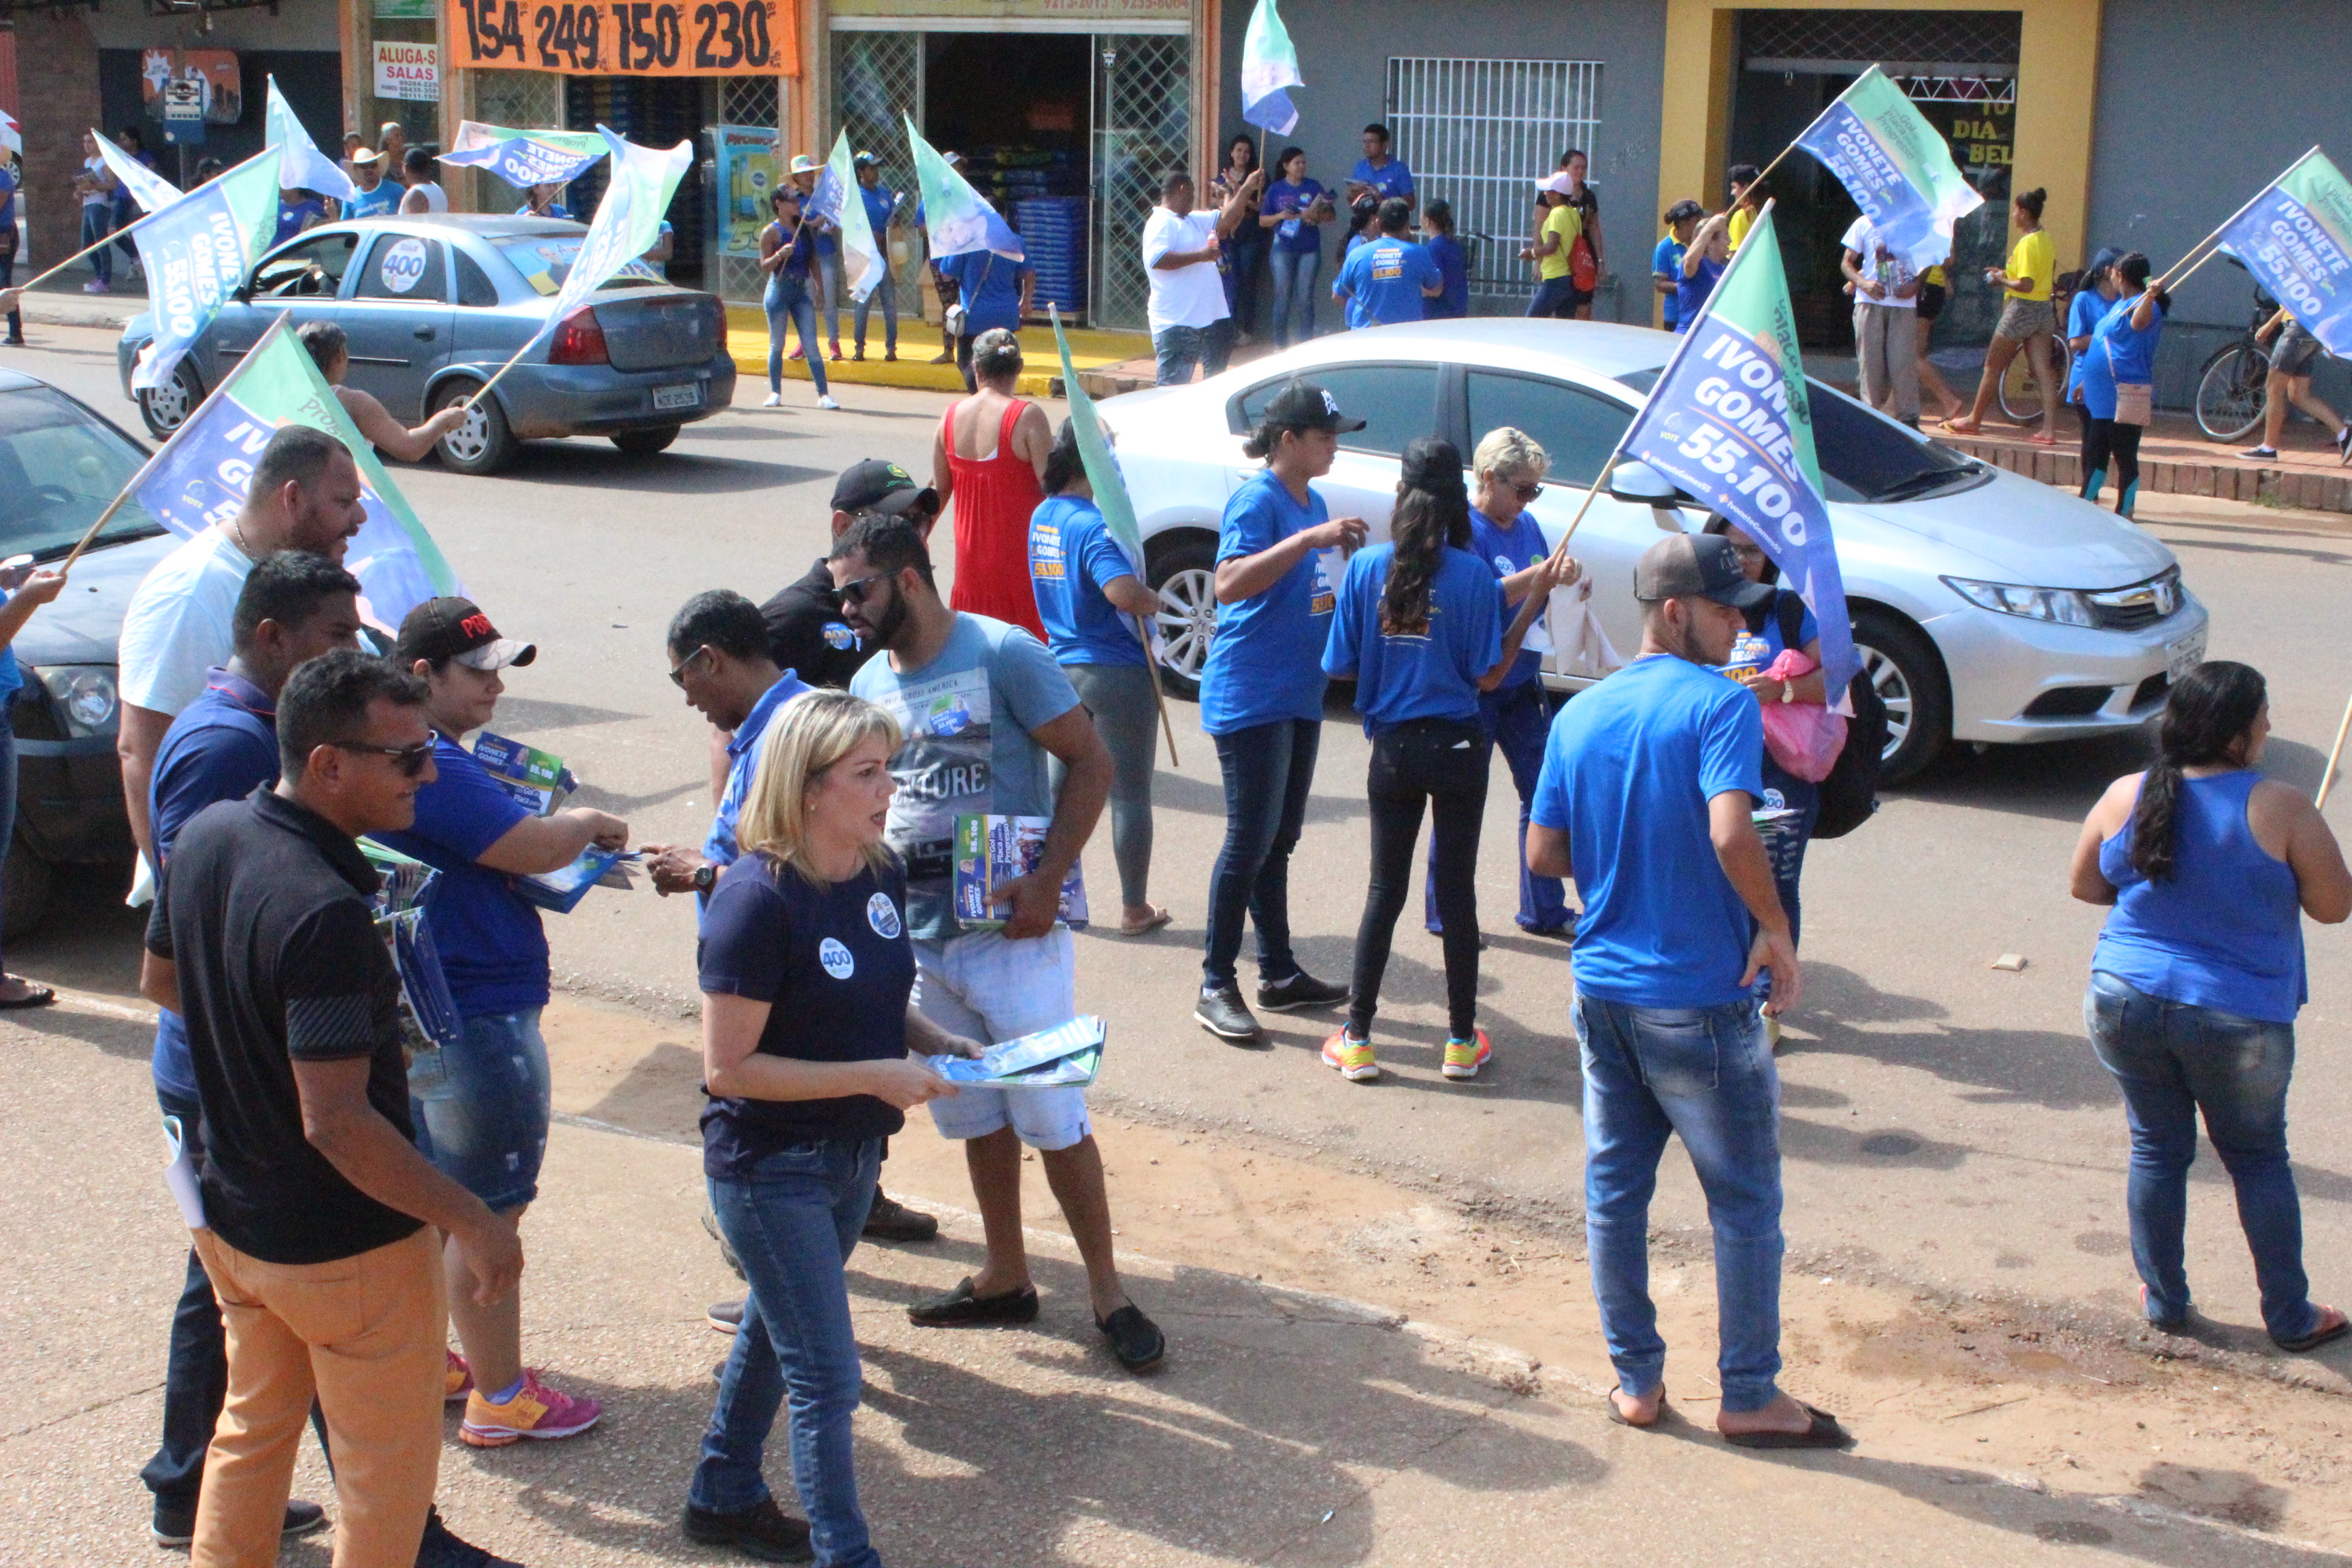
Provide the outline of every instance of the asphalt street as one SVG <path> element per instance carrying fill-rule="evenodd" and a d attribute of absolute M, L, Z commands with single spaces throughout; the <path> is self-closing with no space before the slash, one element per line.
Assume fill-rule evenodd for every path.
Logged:
<path fill-rule="evenodd" d="M 2121 1103 L 2084 1042 L 2079 1006 L 2098 912 L 2066 898 L 2064 864 L 2082 816 L 2109 779 L 2137 765 L 2138 738 L 1958 756 L 1900 793 L 1852 837 L 1815 847 L 1805 880 L 1807 994 L 1782 1057 L 1791 1263 L 1835 1262 L 1888 1279 L 2119 1322 L 2131 1310 Z M 539 662 L 513 675 L 496 728 L 563 756 L 589 786 L 581 799 L 625 816 L 639 841 L 699 840 L 710 813 L 705 729 L 666 679 L 661 629 L 690 593 L 719 585 L 761 599 L 804 571 L 823 547 L 832 474 L 860 457 L 891 457 L 924 473 L 944 397 L 844 387 L 842 413 L 815 412 L 803 387 L 782 412 L 741 408 L 688 429 L 667 455 L 637 459 L 590 440 L 534 444 L 506 475 L 470 479 L 429 465 L 394 472 L 473 595 L 506 632 L 540 644 Z M 1173 925 L 1139 942 L 1097 929 L 1080 940 L 1080 1001 L 1112 1024 L 1103 1100 L 1149 1120 L 1252 1133 L 1539 1220 L 1573 1220 L 1580 1184 L 1580 1132 L 1566 949 L 1511 927 L 1515 802 L 1498 764 L 1481 856 L 1480 905 L 1493 939 L 1480 990 L 1496 1060 L 1473 1085 L 1446 1084 L 1436 1070 L 1444 1027 L 1438 947 L 1408 922 L 1398 940 L 1377 1037 L 1386 1077 L 1374 1087 L 1343 1083 L 1315 1055 L 1335 1018 L 1275 1018 L 1260 1049 L 1220 1045 L 1191 1022 L 1207 878 L 1222 834 L 1223 788 L 1192 706 L 1174 704 L 1178 762 L 1160 761 L 1154 899 L 1174 910 Z M 2213 610 L 2211 656 L 2251 661 L 2273 679 L 2273 775 L 2304 786 L 2315 780 L 2352 679 L 2340 606 L 2352 591 L 2352 529 L 2310 515 L 2163 496 L 2147 500 L 2146 521 L 2183 557 L 2189 584 Z M 2352 1299 L 2352 1094 L 2343 1075 L 2352 955 L 2341 931 L 2309 929 L 2311 987 L 2292 1112 L 2312 1275 L 2320 1300 Z M 560 987 L 673 1017 L 694 1004 L 691 909 L 643 891 L 593 896 L 574 915 L 550 919 Z M 1344 979 L 1364 884 L 1364 742 L 1349 714 L 1335 706 L 1326 725 L 1316 795 L 1293 877 L 1295 926 L 1310 969 Z M 132 988 L 136 922 L 85 881 L 51 930 L 11 949 L 12 969 L 122 994 Z M 2228 1323 L 2256 1322 L 2252 1280 L 2219 1165 L 2207 1151 L 2193 1193 L 2190 1264 L 2201 1308 Z M 135 429 L 115 382 L 110 333 L 49 327 L 5 363 L 47 376 Z M 1670 1233 L 1704 1225 L 1695 1184 L 1677 1156 L 1662 1182 L 1656 1221 Z M 1086 857 L 1098 904 L 1116 889 L 1106 827 Z M 2002 953 L 2025 957 L 2021 973 L 1990 967 Z"/>

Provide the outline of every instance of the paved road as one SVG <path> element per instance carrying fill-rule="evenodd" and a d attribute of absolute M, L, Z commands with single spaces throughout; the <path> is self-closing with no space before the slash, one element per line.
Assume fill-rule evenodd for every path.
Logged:
<path fill-rule="evenodd" d="M 1807 1002 L 1784 1054 L 1790 1233 L 1798 1257 L 1831 1257 L 1898 1279 L 2123 1313 L 2130 1309 L 2120 1104 L 2083 1040 L 2078 1005 L 2097 913 L 2065 898 L 2063 863 L 2081 816 L 2107 780 L 2137 764 L 2135 740 L 1957 757 L 1846 840 L 1816 847 L 1807 882 Z M 396 475 L 461 574 L 499 625 L 544 650 L 512 683 L 498 728 L 562 754 L 593 787 L 584 799 L 626 815 L 640 838 L 699 838 L 709 811 L 702 728 L 664 679 L 660 628 L 690 592 L 727 584 L 761 598 L 803 570 L 822 545 L 830 475 L 864 455 L 925 466 L 940 397 L 849 389 L 844 413 L 739 411 L 689 429 L 667 456 L 641 461 L 588 441 L 535 446 L 509 474 L 473 480 L 429 466 Z M 1487 1192 L 1523 1213 L 1572 1215 L 1580 1173 L 1577 1069 L 1566 1030 L 1566 952 L 1510 930 L 1511 802 L 1503 784 L 1490 808 L 1479 886 L 1495 936 L 1481 989 L 1498 1061 L 1470 1087 L 1441 1080 L 1442 982 L 1435 943 L 1409 929 L 1400 938 L 1382 1011 L 1383 1083 L 1351 1087 L 1315 1060 L 1327 1019 L 1276 1020 L 1268 1047 L 1242 1051 L 1213 1042 L 1189 1021 L 1207 874 L 1222 829 L 1222 791 L 1193 709 L 1174 708 L 1181 763 L 1160 776 L 1157 898 L 1175 910 L 1175 925 L 1140 944 L 1094 932 L 1081 940 L 1081 1000 L 1114 1022 L 1106 1095 L 1147 1115 L 1255 1130 L 1413 1180 Z M 2352 677 L 2340 607 L 2352 594 L 2352 532 L 2300 514 L 2154 497 L 2147 510 L 2214 613 L 2212 655 L 2251 661 L 2273 676 L 2273 773 L 2294 783 L 2313 781 Z M 2313 1276 L 2323 1300 L 2352 1297 L 2352 1098 L 2339 1072 L 2352 973 L 2342 933 L 2315 929 L 2294 1119 Z M 1303 957 L 1317 973 L 1344 977 L 1362 889 L 1364 742 L 1344 712 L 1333 710 L 1294 888 Z M 690 910 L 643 893 L 597 897 L 550 927 L 563 984 L 662 1010 L 691 1005 Z M 21 969 L 127 991 L 132 925 L 88 888 L 54 931 L 9 955 Z M 2198 1170 L 2191 1251 L 2201 1306 L 2231 1322 L 2254 1322 L 2252 1277 L 2210 1152 Z M 37 351 L 11 357 L 126 418 L 105 334 L 50 328 Z M 1670 1229 L 1703 1223 L 1694 1185 L 1678 1164 L 1664 1182 L 1657 1217 Z M 1087 858 L 1098 894 L 1114 887 L 1106 833 Z M 2009 952 L 2030 960 L 2022 974 L 1988 967 Z"/>

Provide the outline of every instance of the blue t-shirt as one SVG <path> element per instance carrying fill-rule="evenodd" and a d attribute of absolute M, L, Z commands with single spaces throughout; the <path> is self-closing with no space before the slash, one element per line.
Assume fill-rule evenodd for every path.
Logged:
<path fill-rule="evenodd" d="M 2097 326 L 2111 303 L 2095 289 L 2085 288 L 2074 293 L 2069 304 L 2066 335 L 2069 341 L 2094 336 Z M 2065 401 L 2076 401 L 2081 389 L 2085 363 L 2089 356 L 2090 344 L 2085 343 L 2084 351 L 2072 355 Z"/>
<path fill-rule="evenodd" d="M 517 210 L 514 216 L 541 216 L 569 220 L 573 216 L 566 206 L 560 203 L 551 203 L 545 214 L 534 213 L 527 203 Z"/>
<path fill-rule="evenodd" d="M 1377 735 L 1405 722 L 1424 719 L 1476 720 L 1480 709 L 1476 681 L 1500 659 L 1502 640 L 1498 594 L 1490 570 L 1474 552 L 1448 546 L 1443 549 L 1433 582 L 1427 630 L 1417 634 L 1389 635 L 1381 626 L 1381 601 L 1395 550 L 1385 542 L 1360 551 L 1350 562 L 1339 590 L 1321 667 L 1328 677 L 1356 677 L 1355 703 L 1369 735 Z"/>
<path fill-rule="evenodd" d="M 1296 184 L 1278 178 L 1265 185 L 1262 212 L 1274 215 L 1306 213 L 1326 192 L 1319 183 L 1310 178 Z M 1276 248 L 1299 253 L 1320 252 L 1320 224 L 1309 224 L 1293 215 L 1276 226 L 1273 231 Z"/>
<path fill-rule="evenodd" d="M 759 744 L 767 726 L 783 704 L 814 688 L 798 679 L 794 670 L 785 670 L 755 705 L 728 742 L 729 771 L 726 784 L 715 809 L 712 826 L 701 849 L 704 861 L 722 868 L 731 864 L 740 856 L 735 830 L 757 768 Z"/>
<path fill-rule="evenodd" d="M 1424 303 L 1424 319 L 1460 319 L 1468 314 L 1468 284 L 1465 252 L 1451 233 L 1433 233 L 1422 243 L 1443 279 L 1442 293 Z"/>
<path fill-rule="evenodd" d="M 16 215 L 16 194 L 19 183 L 13 171 L 0 167 L 0 226 L 13 226 Z"/>
<path fill-rule="evenodd" d="M 1471 510 L 1472 534 L 1471 551 L 1486 563 L 1497 581 L 1530 567 L 1549 555 L 1550 550 L 1533 514 L 1521 510 L 1507 527 L 1474 507 Z M 1496 691 L 1510 691 L 1539 678 L 1542 654 L 1522 647 Z M 1516 613 L 1516 606 L 1505 607 L 1506 617 Z"/>
<path fill-rule="evenodd" d="M 898 788 L 889 805 L 887 840 L 906 864 L 909 930 L 918 941 L 947 941 L 963 933 L 951 905 L 952 838 L 959 814 L 1051 816 L 1055 804 L 1045 751 L 1032 732 L 1079 707 L 1076 693 L 1051 654 L 1024 628 L 964 611 L 938 655 L 926 667 L 900 672 L 887 653 L 868 659 L 851 679 L 850 690 L 892 711 L 906 739 L 889 764 Z"/>
<path fill-rule="evenodd" d="M 395 215 L 405 194 L 405 187 L 386 177 L 371 191 L 358 191 L 342 204 L 342 215 L 346 219 Z"/>
<path fill-rule="evenodd" d="M 905 921 L 906 883 L 901 871 L 865 869 L 846 881 L 821 885 L 761 854 L 730 866 L 713 890 L 698 945 L 698 988 L 706 994 L 736 995 L 772 1005 L 755 1052 L 803 1061 L 839 1062 L 898 1059 L 906 1056 L 906 1008 L 917 971 Z M 878 1097 L 855 1096 L 785 1101 L 710 1097 L 701 1116 L 706 1176 L 721 1181 L 749 1178 L 758 1162 L 793 1144 L 823 1139 L 859 1140 L 889 1136 L 902 1130 L 905 1116 Z"/>
<path fill-rule="evenodd" d="M 1571 960 L 1576 988 L 1595 998 L 1646 1008 L 1697 1008 L 1736 1002 L 1748 994 L 1741 980 L 1755 927 L 1752 917 L 1717 860 L 1710 833 L 1708 802 L 1729 790 L 1761 797 L 1762 727 L 1759 704 L 1744 688 L 1674 655 L 1643 656 L 1567 704 L 1553 723 L 1529 820 L 1568 835 L 1574 876 L 1584 902 Z"/>
<path fill-rule="evenodd" d="M 1281 578 L 1255 595 L 1218 607 L 1216 627 L 1202 678 L 1199 702 L 1202 730 L 1214 735 L 1276 721 L 1320 721 L 1326 681 L 1320 667 L 1339 578 L 1344 573 L 1337 549 L 1306 553 Z M 1227 501 L 1221 524 L 1217 563 L 1258 554 L 1294 534 L 1328 521 L 1326 499 L 1311 488 L 1302 505 L 1270 470 L 1263 470 L 1238 488 Z"/>
<path fill-rule="evenodd" d="M 1379 235 L 1350 252 L 1341 267 L 1334 291 L 1346 290 L 1348 324 L 1353 328 L 1422 321 L 1429 300 L 1423 289 L 1444 281 L 1436 265 L 1423 246 L 1393 237 Z"/>
<path fill-rule="evenodd" d="M 275 246 L 293 237 L 303 230 L 306 225 L 327 221 L 323 203 L 315 198 L 306 198 L 294 204 L 280 203 L 278 209 L 277 227 L 270 244 Z"/>
<path fill-rule="evenodd" d="M 2092 345 L 2084 356 L 2081 386 L 2084 405 L 2094 418 L 2114 419 L 2117 407 L 2118 383 L 2151 383 L 2153 360 L 2165 322 L 2165 309 L 2158 305 L 2147 330 L 2136 329 L 2129 321 L 2139 297 L 2136 295 L 2117 300 L 2095 328 Z"/>
<path fill-rule="evenodd" d="M 973 335 L 998 328 L 1019 331 L 1021 279 L 1035 270 L 1026 259 L 1015 260 L 983 249 L 953 256 L 940 266 L 958 281 L 961 301 L 966 312 L 966 333 Z"/>
<path fill-rule="evenodd" d="M 185 823 L 209 805 L 245 798 L 257 787 L 274 784 L 280 772 L 272 700 L 257 687 L 219 666 L 208 670 L 205 689 L 173 720 L 158 748 L 151 777 L 151 833 L 157 860 L 165 860 Z M 197 1096 L 184 1024 L 177 1011 L 161 1008 L 151 1070 L 155 1083 L 190 1100 Z M 12 656 L 1 661 L 13 668 Z"/>
<path fill-rule="evenodd" d="M 1103 593 L 1103 584 L 1119 576 L 1136 577 L 1136 567 L 1108 533 L 1099 510 L 1092 500 L 1066 495 L 1047 498 L 1034 512 L 1029 535 L 1030 567 L 1039 615 L 1055 660 L 1062 665 L 1143 666 L 1145 652 L 1129 616 L 1113 606 Z"/>
<path fill-rule="evenodd" d="M 433 866 L 442 873 L 425 897 L 425 914 L 457 1012 L 463 1017 L 543 1007 L 551 994 L 549 950 L 538 910 L 515 890 L 511 876 L 480 864 L 478 857 L 533 812 L 488 773 L 457 741 L 436 730 L 433 755 L 438 777 L 416 793 L 415 823 L 408 829 L 373 835 L 386 846 Z"/>
<path fill-rule="evenodd" d="M 867 216 L 869 226 L 877 244 L 883 240 L 891 216 L 897 206 L 897 195 L 878 184 L 873 188 L 859 187 L 859 195 Z"/>
<path fill-rule="evenodd" d="M 1402 160 L 1391 156 L 1381 168 L 1375 169 L 1369 159 L 1360 159 L 1350 173 L 1349 183 L 1368 186 L 1381 198 L 1410 197 L 1414 194 L 1415 186 L 1412 172 Z"/>
<path fill-rule="evenodd" d="M 1670 234 L 1656 242 L 1653 255 L 1653 275 L 1672 279 L 1675 286 L 1674 291 L 1662 296 L 1664 324 L 1668 331 L 1675 330 L 1680 317 L 1681 267 L 1687 247 Z"/>
<path fill-rule="evenodd" d="M 1698 262 L 1693 274 L 1682 277 L 1677 283 L 1675 330 L 1679 333 L 1696 319 L 1717 281 L 1728 266 L 1727 262 L 1719 264 L 1704 258 Z"/>

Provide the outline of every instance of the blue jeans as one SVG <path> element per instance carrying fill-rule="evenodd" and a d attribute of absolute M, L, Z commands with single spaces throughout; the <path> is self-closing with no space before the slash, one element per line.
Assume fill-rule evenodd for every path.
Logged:
<path fill-rule="evenodd" d="M 1287 911 L 1287 872 L 1290 856 L 1300 837 L 1319 744 L 1320 721 L 1282 721 L 1213 736 L 1223 776 L 1227 815 L 1226 833 L 1213 875 L 1203 973 L 1206 986 L 1234 985 L 1244 914 L 1256 928 L 1261 983 L 1278 983 L 1300 973 L 1291 947 Z"/>
<path fill-rule="evenodd" d="M 872 293 L 856 303 L 854 316 L 855 347 L 861 353 L 866 343 L 870 308 L 878 300 L 883 310 L 886 352 L 895 354 L 898 336 L 898 319 L 895 279 L 886 266 L 881 280 Z"/>
<path fill-rule="evenodd" d="M 826 302 L 824 311 L 826 339 L 829 344 L 837 349 L 840 303 L 844 293 L 841 257 L 837 248 L 828 253 L 820 253 L 817 261 L 824 289 Z"/>
<path fill-rule="evenodd" d="M 1772 1403 L 1780 1363 L 1779 1300 L 1783 1251 L 1777 1070 L 1752 997 L 1701 1009 L 1644 1008 L 1579 995 L 1572 1004 L 1584 1077 L 1588 1252 L 1605 1340 L 1622 1389 L 1639 1397 L 1661 1386 L 1665 1353 L 1648 1289 L 1647 1217 L 1659 1161 L 1670 1135 L 1681 1136 L 1706 1194 L 1715 1244 L 1723 1409 L 1749 1412 Z"/>
<path fill-rule="evenodd" d="M 1562 879 L 1538 876 L 1528 869 L 1525 848 L 1530 805 L 1541 769 L 1550 719 L 1550 705 L 1539 678 L 1519 686 L 1480 694 L 1481 717 L 1490 740 L 1501 749 L 1519 799 L 1517 870 L 1519 897 L 1517 923 L 1523 931 L 1547 932 L 1573 928 L 1574 914 L 1568 909 Z M 1433 841 L 1425 882 L 1424 920 L 1428 931 L 1442 934 L 1443 925 L 1435 892 Z"/>
<path fill-rule="evenodd" d="M 86 205 L 82 208 L 81 245 L 86 247 L 98 243 L 112 232 L 110 208 L 105 205 Z M 113 246 L 103 246 L 89 254 L 89 259 L 97 281 L 110 287 L 113 264 Z"/>
<path fill-rule="evenodd" d="M 548 1137 L 551 1109 L 550 1068 L 537 1007 L 512 1013 L 467 1016 L 460 1042 L 438 1052 L 419 1052 L 411 1068 L 412 1114 L 417 1149 L 439 1170 L 497 1212 L 506 1213 L 534 1201 Z"/>
<path fill-rule="evenodd" d="M 0 290 L 13 286 L 14 256 L 13 251 L 0 257 Z M 20 310 L 12 310 L 6 315 L 7 337 L 11 340 L 22 340 L 23 325 Z"/>
<path fill-rule="evenodd" d="M 1804 858 L 1820 807 L 1820 786 L 1786 772 L 1768 753 L 1761 763 L 1767 805 L 1772 793 L 1779 792 L 1783 805 L 1797 812 L 1797 817 L 1759 831 L 1771 868 L 1780 903 L 1790 922 L 1792 947 L 1801 941 L 1801 879 Z M 1769 997 L 1771 979 L 1769 966 L 1759 971 L 1754 984 L 1759 1004 Z"/>
<path fill-rule="evenodd" d="M 2151 996 L 2113 974 L 2094 971 L 2084 1007 L 2095 1052 L 2122 1089 L 2132 1142 L 2127 1199 L 2135 1266 L 2147 1291 L 2147 1316 L 2167 1323 L 2183 1319 L 2192 1305 L 2183 1258 L 2188 1173 L 2195 1159 L 2198 1113 L 2234 1185 L 2240 1222 L 2252 1256 L 2265 1327 L 2274 1339 L 2294 1339 L 2310 1332 L 2317 1321 L 2303 1264 L 2299 1199 L 2287 1149 L 2285 1103 L 2294 1065 L 2294 1027 Z"/>
<path fill-rule="evenodd" d="M 1161 386 L 1189 384 L 1196 363 L 1205 378 L 1223 373 L 1232 353 L 1234 327 L 1230 317 L 1205 327 L 1170 326 L 1153 335 L 1156 362 L 1156 384 Z"/>
<path fill-rule="evenodd" d="M 741 1264 L 750 1289 L 689 1489 L 689 1502 L 699 1508 L 730 1513 L 755 1506 L 772 1495 L 761 1471 L 763 1451 L 780 1407 L 788 1407 L 790 1457 L 795 1489 L 811 1527 L 819 1568 L 879 1568 L 857 1499 L 853 1462 L 852 1419 L 860 1399 L 862 1373 L 845 1286 L 845 1264 L 856 1244 L 877 1188 L 882 1140 L 820 1140 L 791 1145 L 760 1162 L 747 1180 L 710 1180 L 708 1192 L 720 1228 Z"/>
<path fill-rule="evenodd" d="M 797 332 L 804 359 L 820 396 L 827 394 L 828 387 L 824 358 L 816 342 L 816 314 L 806 279 L 780 272 L 772 276 L 762 300 L 770 334 L 768 373 L 772 392 L 781 394 L 784 349 L 785 324 L 788 319 Z"/>
<path fill-rule="evenodd" d="M 1277 246 L 1270 253 L 1273 281 L 1272 335 L 1278 347 L 1307 340 L 1316 335 L 1317 289 L 1322 258 L 1320 251 L 1289 251 Z"/>
<path fill-rule="evenodd" d="M 1570 273 L 1556 278 L 1542 279 L 1526 314 L 1530 318 L 1570 318 L 1576 303 L 1578 292 Z"/>
<path fill-rule="evenodd" d="M 1223 279 L 1230 311 L 1238 331 L 1254 333 L 1255 330 L 1259 278 L 1265 271 L 1270 243 L 1253 219 L 1245 219 L 1245 234 L 1254 229 L 1255 234 L 1226 240 L 1223 247 L 1227 266 Z"/>

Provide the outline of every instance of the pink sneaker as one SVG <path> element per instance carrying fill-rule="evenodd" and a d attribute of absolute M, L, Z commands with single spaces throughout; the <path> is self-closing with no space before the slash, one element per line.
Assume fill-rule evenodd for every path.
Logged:
<path fill-rule="evenodd" d="M 595 1425 L 601 1416 L 601 1405 L 594 1400 L 576 1398 L 543 1385 L 535 1371 L 526 1370 L 521 1386 L 508 1402 L 493 1404 L 478 1387 L 470 1394 L 459 1436 L 468 1446 L 486 1447 L 506 1446 L 522 1438 L 556 1439 L 573 1436 Z"/>
<path fill-rule="evenodd" d="M 465 1399 L 474 1389 L 469 1365 L 464 1356 L 445 1349 L 445 1403 L 456 1403 Z"/>
<path fill-rule="evenodd" d="M 106 281 L 94 279 L 83 286 L 83 292 L 94 295 L 107 294 L 110 292 L 110 285 Z"/>
<path fill-rule="evenodd" d="M 786 358 L 794 361 L 799 361 L 804 359 L 804 349 L 801 346 L 795 346 L 788 352 Z"/>

